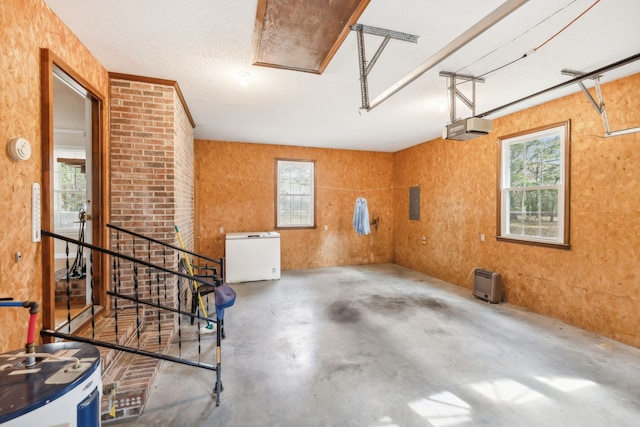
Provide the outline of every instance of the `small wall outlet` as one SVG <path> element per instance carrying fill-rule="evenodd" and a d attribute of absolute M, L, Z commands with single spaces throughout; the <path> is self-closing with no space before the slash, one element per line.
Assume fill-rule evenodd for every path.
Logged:
<path fill-rule="evenodd" d="M 427 241 L 426 236 L 422 236 L 421 240 L 421 244 L 424 245 L 426 245 Z"/>
<path fill-rule="evenodd" d="M 326 231 L 328 230 L 328 225 L 324 225 L 323 230 Z"/>
<path fill-rule="evenodd" d="M 219 233 L 222 234 L 224 233 L 224 228 L 222 227 L 219 228 Z"/>
<path fill-rule="evenodd" d="M 484 234 L 480 234 L 480 241 L 483 242 L 485 241 L 485 236 Z"/>

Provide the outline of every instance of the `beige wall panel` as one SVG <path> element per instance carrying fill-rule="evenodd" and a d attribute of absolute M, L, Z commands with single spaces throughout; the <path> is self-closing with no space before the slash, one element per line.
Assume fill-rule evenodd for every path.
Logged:
<path fill-rule="evenodd" d="M 41 0 L 3 0 L 0 6 L 0 101 L 0 166 L 1 174 L 0 197 L 2 204 L 0 217 L 0 297 L 12 297 L 16 300 L 34 300 L 42 303 L 42 277 L 41 244 L 31 242 L 31 183 L 41 183 L 41 139 L 40 48 L 49 48 L 104 96 L 108 90 L 108 79 L 107 72 L 68 29 L 49 9 Z M 22 347 L 26 339 L 28 316 L 28 309 L 4 308 L 0 310 L 0 323 L 2 330 L 0 337 L 0 352 Z M 17 162 L 10 159 L 6 150 L 7 141 L 16 135 L 30 140 L 32 151 L 31 158 L 27 161 Z M 16 263 L 16 252 L 21 252 L 22 260 Z"/>
<path fill-rule="evenodd" d="M 638 189 L 640 133 L 604 139 L 604 124 L 582 92 L 494 120 L 494 130 L 490 135 L 465 142 L 433 140 L 394 154 L 394 250 L 395 262 L 471 289 L 473 268 L 480 267 L 501 273 L 507 301 L 638 347 L 640 343 L 640 278 L 637 265 L 640 258 L 640 193 Z M 571 119 L 571 251 L 496 241 L 496 138 L 502 136 Z M 640 90 L 639 74 L 603 85 L 603 94 L 612 131 L 640 125 L 639 99 L 633 95 Z M 421 221 L 408 221 L 408 185 L 421 185 Z M 485 234 L 485 242 L 480 242 L 480 234 Z"/>
<path fill-rule="evenodd" d="M 388 153 L 320 149 L 286 146 L 206 141 L 196 141 L 195 150 L 196 155 L 197 219 L 199 226 L 199 251 L 214 258 L 224 256 L 224 240 L 226 232 L 266 231 L 275 229 L 274 201 L 275 189 L 275 158 L 316 160 L 316 229 L 290 230 L 278 230 L 281 234 L 281 264 L 283 269 L 311 268 L 328 266 L 392 262 L 392 155 Z M 380 217 L 380 224 L 377 230 L 373 226 L 371 235 L 361 237 L 353 230 L 352 223 L 355 202 L 358 197 L 366 197 L 371 218 Z"/>

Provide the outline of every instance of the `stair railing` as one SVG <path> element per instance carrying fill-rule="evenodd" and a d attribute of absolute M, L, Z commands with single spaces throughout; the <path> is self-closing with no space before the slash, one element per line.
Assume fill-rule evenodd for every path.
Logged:
<path fill-rule="evenodd" d="M 217 317 L 205 317 L 198 313 L 189 312 L 181 309 L 182 297 L 185 289 L 180 289 L 180 282 L 188 287 L 195 282 L 206 285 L 211 283 L 204 277 L 190 275 L 186 272 L 174 270 L 167 266 L 167 259 L 171 260 L 177 250 L 176 265 L 180 254 L 185 252 L 198 259 L 218 264 L 222 271 L 224 259 L 215 260 L 118 227 L 108 225 L 119 233 L 123 233 L 132 237 L 131 243 L 121 242 L 119 234 L 116 238 L 116 250 L 108 249 L 44 230 L 40 231 L 43 237 L 65 242 L 65 250 L 67 257 L 66 274 L 67 318 L 69 327 L 66 333 L 62 330 L 42 329 L 41 335 L 72 341 L 85 342 L 101 347 L 200 368 L 216 372 L 216 383 L 213 390 L 216 397 L 216 405 L 220 405 L 220 394 L 222 390 L 221 371 L 221 357 L 222 323 Z M 90 249 L 90 266 L 95 253 L 104 254 L 109 257 L 111 288 L 105 293 L 112 298 L 112 308 L 114 319 L 115 343 L 96 339 L 96 312 L 94 308 L 93 277 L 91 279 L 90 314 L 91 337 L 72 332 L 71 323 L 69 245 Z M 182 324 L 181 319 L 184 315 L 216 325 L 216 350 L 215 363 L 206 363 L 201 361 L 200 329 L 198 324 L 198 355 L 197 360 L 182 357 Z M 163 320 L 178 318 L 177 324 L 179 355 L 175 356 L 140 348 L 141 314 L 145 307 L 158 312 L 158 349 L 161 350 L 162 330 Z M 119 307 L 118 301 L 128 303 L 127 308 L 135 307 L 136 321 L 137 347 L 118 344 L 118 314 L 123 309 Z M 123 288 L 130 288 L 133 283 L 133 294 L 123 293 Z M 146 261 L 140 253 L 140 248 L 146 246 Z M 173 334 L 176 322 L 172 321 L 169 336 Z M 131 249 L 131 255 L 123 253 L 124 246 Z M 163 259 L 160 263 L 152 261 L 159 256 Z M 172 297 L 177 295 L 177 305 Z M 144 290 L 149 290 L 146 298 Z"/>

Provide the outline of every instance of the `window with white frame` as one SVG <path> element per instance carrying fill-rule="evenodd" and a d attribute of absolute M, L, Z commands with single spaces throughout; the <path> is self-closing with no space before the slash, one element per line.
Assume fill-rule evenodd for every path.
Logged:
<path fill-rule="evenodd" d="M 59 233 L 77 230 L 79 226 L 78 222 L 80 209 L 86 209 L 86 186 L 85 161 L 85 150 L 73 147 L 56 147 L 54 152 L 54 230 Z"/>
<path fill-rule="evenodd" d="M 569 121 L 557 124 L 499 138 L 500 165 L 498 178 L 500 193 L 498 199 L 499 230 L 497 236 L 499 240 L 510 240 L 569 248 L 569 166 L 570 142 Z"/>
<path fill-rule="evenodd" d="M 306 160 L 276 159 L 276 228 L 315 228 L 315 162 Z"/>

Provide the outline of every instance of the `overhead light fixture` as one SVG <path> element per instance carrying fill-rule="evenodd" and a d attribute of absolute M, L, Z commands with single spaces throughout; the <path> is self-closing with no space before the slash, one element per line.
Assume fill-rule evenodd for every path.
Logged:
<path fill-rule="evenodd" d="M 244 87 L 248 86 L 249 81 L 250 73 L 246 71 L 241 71 L 238 73 L 239 77 L 240 81 L 239 81 L 241 86 Z"/>

